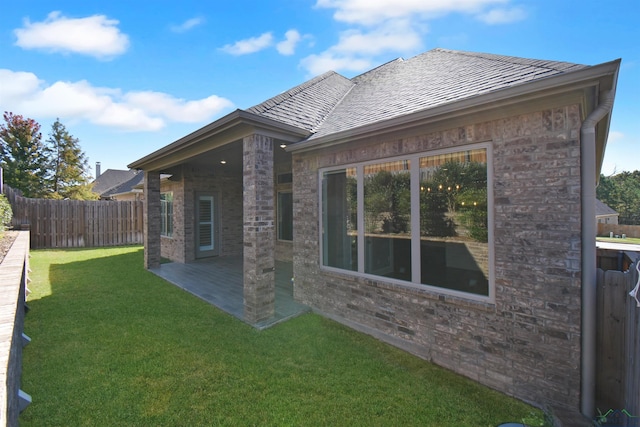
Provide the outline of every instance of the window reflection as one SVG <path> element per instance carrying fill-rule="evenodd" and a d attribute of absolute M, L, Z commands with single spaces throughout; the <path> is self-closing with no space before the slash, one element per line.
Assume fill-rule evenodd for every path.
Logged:
<path fill-rule="evenodd" d="M 483 148 L 421 157 L 417 155 L 397 160 L 327 171 L 322 173 L 322 223 L 323 265 L 352 271 L 484 296 L 489 296 L 489 259 L 487 149 Z M 364 262 L 358 264 L 358 254 Z M 412 218 L 412 201 L 414 214 L 419 216 Z M 362 205 L 358 206 L 359 197 Z"/>
<path fill-rule="evenodd" d="M 355 167 L 323 173 L 322 194 L 323 220 L 323 264 L 327 266 L 357 271 L 358 267 L 357 258 L 357 186 Z"/>
<path fill-rule="evenodd" d="M 488 294 L 487 170 L 486 161 L 486 150 L 482 149 L 420 158 L 420 215 L 421 283 L 484 295 Z"/>
<path fill-rule="evenodd" d="M 366 166 L 364 170 L 364 213 L 365 235 L 365 272 L 405 280 L 411 280 L 411 201 L 410 160 L 403 160 Z"/>

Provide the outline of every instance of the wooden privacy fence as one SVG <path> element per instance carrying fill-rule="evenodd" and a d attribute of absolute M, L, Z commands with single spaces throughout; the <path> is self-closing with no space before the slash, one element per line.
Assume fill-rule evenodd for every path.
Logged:
<path fill-rule="evenodd" d="M 19 229 L 28 227 L 31 231 L 31 249 L 50 248 L 93 247 L 143 244 L 143 201 L 91 201 L 36 199 L 25 198 L 5 186 L 5 191 L 13 210 L 12 226 Z"/>
<path fill-rule="evenodd" d="M 638 281 L 637 260 L 627 272 L 611 270 L 605 271 L 598 269 L 597 282 L 597 351 L 596 404 L 601 413 L 609 412 L 618 415 L 621 426 L 640 425 L 640 419 L 629 416 L 640 417 L 640 308 L 629 294 Z"/>
<path fill-rule="evenodd" d="M 597 234 L 600 236 L 609 236 L 611 231 L 615 235 L 625 235 L 632 238 L 640 238 L 640 225 L 627 225 L 613 224 L 597 223 Z"/>

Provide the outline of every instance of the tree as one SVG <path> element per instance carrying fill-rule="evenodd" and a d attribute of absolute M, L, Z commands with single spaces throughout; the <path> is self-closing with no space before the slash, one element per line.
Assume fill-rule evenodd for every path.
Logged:
<path fill-rule="evenodd" d="M 3 116 L 5 124 L 0 125 L 0 165 L 4 170 L 4 180 L 10 186 L 21 191 L 25 197 L 39 197 L 43 195 L 45 190 L 44 183 L 44 177 L 46 169 L 46 157 L 41 139 L 40 126 L 35 120 L 11 113 L 6 111 Z"/>
<path fill-rule="evenodd" d="M 630 172 L 626 171 L 621 173 L 607 177 L 602 174 L 596 192 L 598 199 L 619 213 L 619 224 L 636 225 L 640 225 L 640 171 Z"/>
<path fill-rule="evenodd" d="M 0 235 L 11 225 L 12 215 L 13 217 L 12 208 L 4 194 L 0 194 Z"/>
<path fill-rule="evenodd" d="M 79 144 L 79 140 L 71 135 L 57 118 L 52 127 L 45 149 L 48 160 L 46 179 L 49 194 L 45 197 L 63 199 L 67 198 L 81 200 L 96 199 L 97 195 L 91 191 L 90 179 L 87 173 L 88 161 Z"/>

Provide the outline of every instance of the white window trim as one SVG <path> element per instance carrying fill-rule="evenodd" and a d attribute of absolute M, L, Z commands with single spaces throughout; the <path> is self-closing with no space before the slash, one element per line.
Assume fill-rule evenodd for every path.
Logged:
<path fill-rule="evenodd" d="M 495 294 L 494 201 L 493 144 L 489 142 L 479 143 L 436 150 L 432 150 L 398 156 L 381 158 L 362 162 L 344 164 L 318 169 L 318 199 L 319 213 L 318 217 L 319 269 L 323 271 L 356 277 L 421 291 L 427 291 L 441 295 L 449 295 L 478 302 L 495 303 Z M 412 266 L 420 266 L 420 236 L 412 231 L 419 230 L 420 212 L 419 195 L 419 161 L 421 157 L 453 153 L 477 149 L 486 149 L 487 155 L 487 197 L 488 253 L 488 295 L 479 295 L 420 283 L 420 268 L 412 268 L 412 282 L 365 273 L 364 202 L 364 166 L 400 160 L 411 160 L 411 225 L 412 233 L 411 238 Z M 358 177 L 357 186 L 358 248 L 358 272 L 324 265 L 323 261 L 324 243 L 322 189 L 324 173 L 348 168 L 355 168 Z"/>

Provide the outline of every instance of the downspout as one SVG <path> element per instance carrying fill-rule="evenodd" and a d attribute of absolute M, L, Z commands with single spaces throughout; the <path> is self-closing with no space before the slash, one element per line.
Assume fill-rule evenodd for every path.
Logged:
<path fill-rule="evenodd" d="M 595 244 L 597 232 L 595 214 L 596 186 L 597 181 L 596 170 L 596 136 L 595 129 L 598 122 L 612 111 L 613 103 L 615 94 L 613 90 L 609 90 L 604 93 L 601 101 L 595 110 L 586 118 L 581 127 L 581 173 L 582 257 L 582 272 L 581 276 L 582 302 L 581 317 L 582 329 L 581 352 L 582 356 L 581 373 L 581 413 L 590 419 L 595 415 L 596 375 L 596 250 Z"/>

